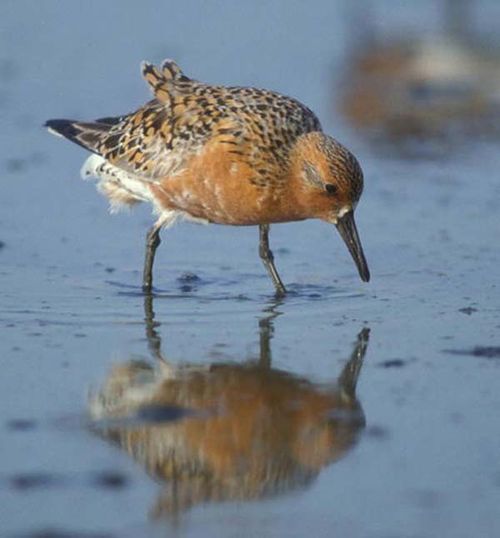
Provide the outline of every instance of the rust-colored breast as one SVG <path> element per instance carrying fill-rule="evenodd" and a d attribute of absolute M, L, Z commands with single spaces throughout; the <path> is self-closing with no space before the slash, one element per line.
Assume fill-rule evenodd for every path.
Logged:
<path fill-rule="evenodd" d="M 220 137 L 216 137 L 206 144 L 198 155 L 194 155 L 186 164 L 185 169 L 176 175 L 164 177 L 158 184 L 150 186 L 159 206 L 164 209 L 173 209 L 183 211 L 194 217 L 220 224 L 241 225 L 254 225 L 263 223 L 284 222 L 306 218 L 296 202 L 296 193 L 295 184 L 289 176 L 289 169 L 280 167 L 278 162 L 268 161 L 267 167 L 260 169 L 256 157 L 253 153 L 251 140 L 235 147 L 222 143 Z"/>

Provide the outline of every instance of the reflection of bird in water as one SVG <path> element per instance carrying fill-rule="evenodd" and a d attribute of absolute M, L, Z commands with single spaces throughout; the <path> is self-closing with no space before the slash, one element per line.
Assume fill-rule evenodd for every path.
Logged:
<path fill-rule="evenodd" d="M 371 23 L 365 19 L 363 34 L 373 36 L 366 41 L 358 40 L 352 51 L 343 88 L 341 106 L 345 114 L 354 125 L 365 129 L 373 134 L 373 140 L 380 143 L 386 139 L 392 143 L 396 141 L 404 142 L 416 136 L 420 138 L 442 136 L 457 132 L 479 131 L 483 133 L 496 130 L 495 123 L 498 119 L 500 87 L 500 52 L 497 44 L 480 40 L 471 30 L 471 3 L 463 0 L 447 0 L 444 4 L 444 30 L 435 36 L 392 38 L 383 39 L 376 36 Z"/>
<path fill-rule="evenodd" d="M 168 483 L 155 508 L 155 514 L 174 515 L 202 502 L 256 499 L 305 486 L 318 475 L 322 468 L 343 456 L 354 445 L 365 422 L 364 415 L 355 394 L 356 385 L 368 343 L 369 330 L 365 328 L 359 334 L 353 352 L 336 383 L 319 385 L 301 377 L 271 367 L 272 320 L 278 313 L 272 310 L 260 323 L 261 344 L 259 360 L 242 363 L 221 362 L 204 365 L 173 366 L 162 357 L 151 310 L 148 316 L 148 337 L 152 352 L 160 361 L 154 366 L 141 362 L 130 362 L 114 367 L 99 392 L 90 399 L 90 412 L 99 435 L 117 444 L 143 465 L 152 476 Z"/>
<path fill-rule="evenodd" d="M 150 201 L 159 217 L 147 236 L 143 284 L 145 292 L 152 288 L 152 268 L 161 228 L 170 226 L 178 217 L 198 222 L 234 225 L 260 225 L 260 255 L 280 296 L 286 291 L 275 267 L 268 237 L 270 224 L 316 218 L 335 224 L 355 261 L 362 279 L 368 282 L 369 273 L 355 225 L 353 213 L 363 190 L 363 173 L 355 157 L 337 141 L 323 133 L 319 121 L 312 111 L 294 99 L 270 91 L 251 88 L 214 86 L 189 79 L 172 60 L 166 60 L 160 68 L 144 63 L 142 73 L 156 97 L 134 113 L 88 122 L 65 120 L 49 120 L 46 125 L 53 133 L 63 136 L 93 152 L 83 167 L 82 177 L 97 177 L 99 189 L 110 199 L 112 208 Z"/>

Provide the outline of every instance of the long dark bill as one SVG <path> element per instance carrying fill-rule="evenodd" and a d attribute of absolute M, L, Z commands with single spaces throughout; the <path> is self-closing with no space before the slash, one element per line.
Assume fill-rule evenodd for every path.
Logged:
<path fill-rule="evenodd" d="M 370 279 L 370 275 L 367 263 L 363 251 L 355 223 L 353 211 L 350 211 L 337 220 L 336 226 L 348 249 L 357 267 L 361 278 L 364 282 L 368 282 Z"/>

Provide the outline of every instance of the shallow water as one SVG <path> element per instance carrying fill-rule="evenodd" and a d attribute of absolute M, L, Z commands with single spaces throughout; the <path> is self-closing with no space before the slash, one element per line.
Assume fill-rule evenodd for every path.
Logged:
<path fill-rule="evenodd" d="M 361 137 L 332 116 L 333 80 L 340 72 L 347 38 L 339 3 L 318 1 L 317 12 L 289 2 L 240 4 L 187 2 L 182 11 L 162 2 L 150 2 L 144 10 L 132 3 L 3 2 L 0 7 L 0 112 L 2 124 L 0 166 L 0 347 L 3 367 L 0 379 L 0 536 L 258 536 L 447 537 L 500 535 L 499 387 L 500 357 L 499 151 L 497 141 L 465 140 L 438 158 L 415 160 L 373 152 Z M 157 292 L 149 305 L 139 289 L 144 234 L 151 220 L 148 208 L 111 217 L 91 185 L 77 179 L 84 152 L 48 135 L 39 127 L 47 117 L 96 117 L 129 110 L 148 97 L 137 70 L 141 59 L 159 60 L 174 56 L 187 71 L 206 81 L 268 86 L 300 98 L 320 114 L 327 129 L 354 150 L 365 169 L 365 191 L 357 212 L 358 226 L 373 280 L 363 285 L 335 229 L 320 222 L 307 222 L 273 226 L 271 240 L 280 273 L 292 292 L 283 302 L 273 299 L 271 283 L 257 256 L 257 230 L 184 224 L 164 233 L 155 268 Z M 201 411 L 172 398 L 138 415 L 133 406 L 116 422 L 93 424 L 87 404 L 103 388 L 117 364 L 125 371 L 131 360 L 146 362 L 135 401 L 140 403 L 156 378 L 151 369 L 166 361 L 169 376 L 202 375 L 213 394 Z M 205 438 L 192 440 L 209 469 L 189 466 L 188 479 L 162 479 L 138 457 L 102 438 L 113 428 L 133 433 L 139 426 L 167 432 L 189 455 L 187 439 L 193 439 L 192 420 L 207 429 Z M 356 392 L 363 414 L 342 411 L 331 401 L 328 413 L 308 404 L 321 395 L 339 394 L 339 377 L 365 327 L 371 330 Z M 386 25 L 407 20 L 431 27 L 436 8 L 429 1 L 416 15 L 388 8 L 383 1 Z M 177 483 L 193 504 L 155 518 L 160 498 Z M 236 395 L 229 396 L 208 373 L 230 364 Z M 210 474 L 210 465 L 223 471 L 198 488 L 198 476 Z M 254 403 L 250 419 L 237 395 Z M 251 475 L 262 488 L 244 489 Z M 245 445 L 240 429 L 253 424 Z M 228 439 L 241 440 L 242 446 L 228 450 Z M 340 450 L 341 431 L 351 432 Z M 268 464 L 267 479 L 257 477 Z M 248 369 L 260 382 L 248 381 Z M 322 444 L 311 435 L 322 431 Z M 297 402 L 294 391 L 308 395 Z"/>

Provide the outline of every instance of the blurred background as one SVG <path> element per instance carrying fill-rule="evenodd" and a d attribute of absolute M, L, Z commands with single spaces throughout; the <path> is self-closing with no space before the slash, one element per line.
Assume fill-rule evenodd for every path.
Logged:
<path fill-rule="evenodd" d="M 0 432 L 0 537 L 243 536 L 456 537 L 499 536 L 500 479 L 498 422 L 500 353 L 499 252 L 500 153 L 498 149 L 500 3 L 493 0 L 423 0 L 419 2 L 323 0 L 182 1 L 6 0 L 0 1 Z M 156 294 L 148 305 L 140 289 L 144 236 L 153 218 L 148 207 L 110 217 L 106 201 L 78 174 L 86 152 L 49 134 L 41 127 L 48 118 L 88 119 L 130 112 L 151 97 L 139 70 L 141 60 L 158 61 L 173 57 L 189 76 L 209 83 L 269 88 L 297 98 L 318 113 L 325 131 L 352 149 L 365 172 L 365 191 L 357 209 L 358 228 L 372 275 L 370 284 L 361 283 L 347 251 L 332 226 L 311 221 L 273 226 L 270 239 L 280 273 L 291 294 L 278 303 L 258 256 L 256 229 L 183 224 L 163 233 L 155 267 Z M 202 460 L 233 462 L 236 472 L 223 473 L 227 488 L 200 487 L 199 454 L 182 465 L 193 473 L 183 483 L 175 520 L 155 516 L 155 502 L 170 509 L 175 467 L 161 468 L 168 446 L 150 428 L 192 434 L 192 413 L 170 404 L 142 422 L 135 415 L 110 426 L 141 427 L 142 437 L 103 433 L 90 419 L 89 395 L 131 389 L 148 387 L 190 364 L 217 398 L 226 394 L 208 374 L 227 363 L 234 365 L 236 397 L 227 398 L 239 426 L 238 388 L 262 404 L 250 434 L 232 426 L 211 427 L 214 415 L 195 415 L 207 432 Z M 347 417 L 332 404 L 327 417 L 313 410 L 327 388 L 362 414 Z M 260 455 L 256 467 L 269 481 L 269 488 L 237 486 L 247 474 L 254 447 Z M 230 434 L 243 445 L 225 459 L 221 451 Z M 357 364 L 350 390 L 345 399 L 345 365 Z M 293 413 L 304 406 L 300 420 L 280 420 L 276 407 Z M 145 446 L 161 458 L 155 469 L 146 466 Z M 259 382 L 248 389 L 247 376 L 255 373 Z"/>
<path fill-rule="evenodd" d="M 386 31 L 376 15 L 380 10 L 375 2 L 350 4 L 350 22 L 353 28 L 346 58 L 346 68 L 340 83 L 341 90 L 340 109 L 353 126 L 365 132 L 373 144 L 389 153 L 395 148 L 413 156 L 423 149 L 429 152 L 446 151 L 452 143 L 472 137 L 498 136 L 500 85 L 500 41 L 498 37 L 498 21 L 484 3 L 467 0 L 444 0 L 439 3 L 434 25 L 421 27 L 415 20 Z"/>

